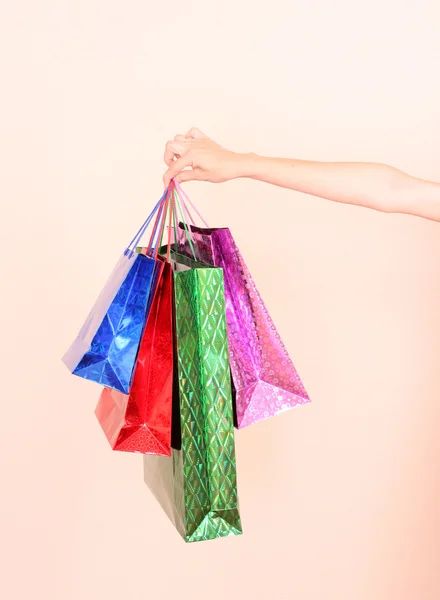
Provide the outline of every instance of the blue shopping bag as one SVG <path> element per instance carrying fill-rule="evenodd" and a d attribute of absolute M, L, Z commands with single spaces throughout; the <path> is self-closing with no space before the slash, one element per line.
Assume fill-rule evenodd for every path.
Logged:
<path fill-rule="evenodd" d="M 158 261 L 150 256 L 136 253 L 135 249 L 155 214 L 159 212 L 153 236 L 152 248 L 157 242 L 157 224 L 164 210 L 166 191 L 123 254 L 117 264 L 77 337 L 62 360 L 73 374 L 127 394 L 129 391 L 134 367 L 141 338 L 157 280 L 157 269 Z"/>

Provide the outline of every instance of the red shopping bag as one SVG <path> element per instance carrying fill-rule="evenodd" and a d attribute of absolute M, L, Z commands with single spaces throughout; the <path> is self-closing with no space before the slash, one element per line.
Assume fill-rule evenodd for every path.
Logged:
<path fill-rule="evenodd" d="M 103 390 L 95 412 L 113 450 L 171 456 L 171 447 L 172 394 L 173 378 L 173 315 L 172 310 L 173 278 L 170 262 L 160 262 L 162 272 L 159 278 L 137 357 L 132 384 L 129 395 L 107 388 Z"/>

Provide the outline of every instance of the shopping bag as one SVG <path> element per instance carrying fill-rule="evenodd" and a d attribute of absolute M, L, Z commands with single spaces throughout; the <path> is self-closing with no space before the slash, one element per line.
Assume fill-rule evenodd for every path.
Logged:
<path fill-rule="evenodd" d="M 172 458 L 144 456 L 145 481 L 186 542 L 202 541 L 242 533 L 237 493 L 235 450 L 230 374 L 225 312 L 223 274 L 221 269 L 204 266 L 172 252 L 174 268 L 175 323 L 177 364 L 174 373 L 174 411 L 176 427 L 173 431 Z"/>
<path fill-rule="evenodd" d="M 311 401 L 263 301 L 243 258 L 228 228 L 205 228 L 190 226 L 192 245 L 189 242 L 185 224 L 180 223 L 177 232 L 179 252 L 190 257 L 194 252 L 197 259 L 207 264 L 222 268 L 224 273 L 227 325 L 237 427 L 242 428 Z"/>
<path fill-rule="evenodd" d="M 72 373 L 128 394 L 135 361 L 143 329 L 145 324 L 146 312 L 152 286 L 156 264 L 156 260 L 151 257 L 137 254 L 134 249 L 156 213 L 164 208 L 165 192 L 118 262 L 77 337 L 65 355 L 63 361 Z"/>
<path fill-rule="evenodd" d="M 172 384 L 173 362 L 173 317 L 172 313 L 173 293 L 172 285 L 173 277 L 170 264 L 162 261 L 162 268 L 140 345 L 133 376 L 132 384 L 128 395 L 112 389 L 104 388 L 97 406 L 95 413 L 102 428 L 114 450 L 170 456 L 171 452 Z"/>

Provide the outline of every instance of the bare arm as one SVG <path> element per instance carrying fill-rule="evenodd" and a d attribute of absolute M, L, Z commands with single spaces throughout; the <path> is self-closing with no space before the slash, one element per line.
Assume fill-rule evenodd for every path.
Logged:
<path fill-rule="evenodd" d="M 173 177 L 180 181 L 199 180 L 217 182 L 238 178 L 250 178 L 326 199 L 365 207 L 385 212 L 412 214 L 440 222 L 440 184 L 415 178 L 387 165 L 371 163 L 335 163 L 264 157 L 253 154 L 238 154 L 223 148 L 194 128 L 185 136 L 176 136 L 175 140 L 167 144 L 165 160 L 169 168 L 165 174 L 164 181 L 166 186 Z"/>

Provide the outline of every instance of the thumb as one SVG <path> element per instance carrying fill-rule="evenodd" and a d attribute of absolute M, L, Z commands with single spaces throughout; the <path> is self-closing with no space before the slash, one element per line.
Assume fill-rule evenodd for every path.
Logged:
<path fill-rule="evenodd" d="M 185 136 L 187 138 L 198 139 L 202 139 L 207 137 L 204 133 L 197 128 L 191 128 L 187 133 Z"/>

